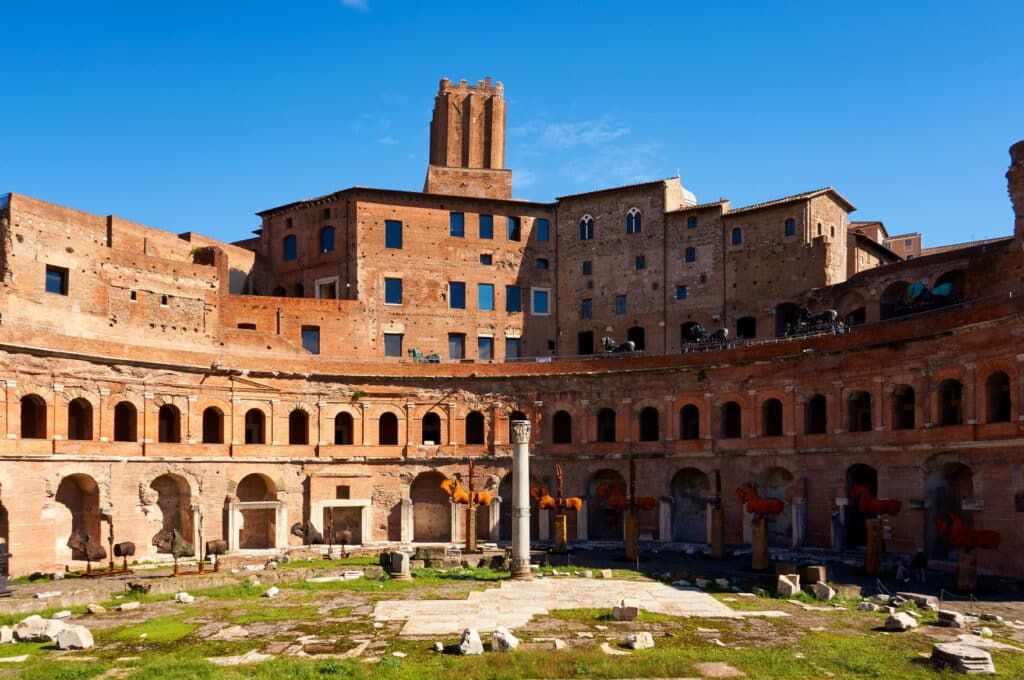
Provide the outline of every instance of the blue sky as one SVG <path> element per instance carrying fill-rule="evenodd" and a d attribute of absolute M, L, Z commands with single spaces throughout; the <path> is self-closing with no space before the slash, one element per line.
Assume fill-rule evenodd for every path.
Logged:
<path fill-rule="evenodd" d="M 507 165 L 515 171 L 515 196 L 544 202 L 560 195 L 678 174 L 702 202 L 727 197 L 735 207 L 832 184 L 859 208 L 853 219 L 883 219 L 891 234 L 921 230 L 927 246 L 1010 234 L 1013 220 L 1005 188 L 1008 146 L 1024 136 L 1024 2 L 792 3 L 788 2 L 654 3 L 417 3 L 392 0 L 337 0 L 71 3 L 42 1 L 5 4 L 1 12 L 0 71 L 2 78 L 0 192 L 15 191 L 100 214 L 113 214 L 177 232 L 191 229 L 227 240 L 243 238 L 258 225 L 257 210 L 355 185 L 420 190 L 425 173 L 430 113 L 439 78 L 503 81 L 508 105 Z"/>

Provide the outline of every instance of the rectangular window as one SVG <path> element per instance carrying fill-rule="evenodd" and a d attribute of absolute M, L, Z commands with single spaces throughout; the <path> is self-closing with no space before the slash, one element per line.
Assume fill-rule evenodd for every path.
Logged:
<path fill-rule="evenodd" d="M 688 296 L 688 290 L 686 285 L 677 285 L 675 288 L 675 299 L 686 299 Z"/>
<path fill-rule="evenodd" d="M 592 261 L 582 261 L 582 275 L 587 276 L 592 275 Z"/>
<path fill-rule="evenodd" d="M 687 247 L 685 251 L 684 260 L 687 263 L 691 263 L 695 262 L 696 258 L 696 249 L 693 247 Z"/>
<path fill-rule="evenodd" d="M 450 213 L 450 236 L 455 237 L 464 237 L 464 213 L 454 213 Z"/>
<path fill-rule="evenodd" d="M 465 282 L 449 282 L 449 307 L 452 309 L 466 309 L 465 294 Z"/>
<path fill-rule="evenodd" d="M 545 219 L 537 219 L 535 228 L 536 238 L 537 242 L 548 242 L 550 238 L 549 220 Z"/>
<path fill-rule="evenodd" d="M 385 247 L 389 249 L 402 249 L 403 245 L 403 226 L 401 221 L 391 220 L 385 220 Z"/>
<path fill-rule="evenodd" d="M 508 285 L 505 292 L 506 298 L 506 312 L 522 312 L 521 289 L 517 286 Z"/>
<path fill-rule="evenodd" d="M 237 329 L 247 330 L 251 330 L 255 331 L 257 328 L 255 323 L 242 322 L 237 324 Z"/>
<path fill-rule="evenodd" d="M 627 299 L 626 295 L 617 295 L 615 298 L 615 314 L 619 315 L 623 315 L 627 313 Z"/>
<path fill-rule="evenodd" d="M 45 292 L 61 295 L 68 295 L 68 290 L 69 270 L 66 268 L 47 265 L 45 271 Z"/>
<path fill-rule="evenodd" d="M 506 337 L 505 340 L 505 360 L 516 359 L 520 358 L 520 338 Z"/>
<path fill-rule="evenodd" d="M 478 339 L 478 352 L 477 357 L 481 360 L 492 360 L 494 357 L 493 351 L 494 343 L 493 337 L 488 337 L 480 336 Z"/>
<path fill-rule="evenodd" d="M 387 357 L 403 357 L 403 334 L 395 333 L 384 333 L 384 355 Z"/>
<path fill-rule="evenodd" d="M 289 235 L 284 238 L 283 245 L 283 257 L 284 261 L 293 261 L 297 259 L 297 239 L 295 235 Z"/>
<path fill-rule="evenodd" d="M 385 304 L 398 305 L 402 305 L 403 292 L 402 279 L 398 278 L 385 278 Z"/>
<path fill-rule="evenodd" d="M 507 217 L 507 240 L 516 242 L 521 241 L 521 221 L 519 217 Z"/>
<path fill-rule="evenodd" d="M 642 270 L 646 268 L 646 263 L 645 256 L 641 255 L 635 257 L 635 270 Z"/>
<path fill-rule="evenodd" d="M 479 238 L 484 239 L 493 239 L 493 215 L 479 215 Z"/>
<path fill-rule="evenodd" d="M 320 330 L 319 326 L 302 326 L 301 333 L 301 337 L 302 347 L 307 351 L 315 355 L 320 354 Z"/>
<path fill-rule="evenodd" d="M 687 229 L 693 229 L 698 228 L 699 224 L 698 218 L 696 216 L 692 216 L 687 218 Z"/>
<path fill-rule="evenodd" d="M 549 260 L 546 258 L 538 258 L 536 262 L 536 268 L 542 270 L 549 270 Z"/>
<path fill-rule="evenodd" d="M 321 299 L 338 299 L 338 277 L 330 277 L 332 278 L 316 281 L 315 290 L 316 298 Z"/>
<path fill-rule="evenodd" d="M 486 253 L 484 254 L 480 254 L 479 258 L 481 265 L 491 265 L 493 261 L 492 254 Z"/>
<path fill-rule="evenodd" d="M 494 284 L 478 284 L 478 307 L 479 311 L 494 311 Z"/>
<path fill-rule="evenodd" d="M 549 304 L 550 290 L 536 288 L 531 290 L 532 294 L 532 315 L 547 315 L 550 313 Z"/>
<path fill-rule="evenodd" d="M 581 319 L 592 319 L 592 299 L 583 299 L 581 303 Z"/>
<path fill-rule="evenodd" d="M 465 359 L 465 334 L 451 333 L 448 336 L 448 354 L 450 359 L 457 360 Z"/>
<path fill-rule="evenodd" d="M 905 239 L 904 242 L 904 246 L 906 247 L 910 247 L 912 244 L 912 240 L 910 239 Z"/>
<path fill-rule="evenodd" d="M 329 220 L 331 215 L 331 213 L 330 208 L 324 208 L 322 212 L 322 218 L 325 220 Z"/>

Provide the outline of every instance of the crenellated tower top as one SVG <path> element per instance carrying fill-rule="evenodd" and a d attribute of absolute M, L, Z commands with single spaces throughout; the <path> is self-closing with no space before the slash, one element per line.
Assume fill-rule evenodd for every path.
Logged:
<path fill-rule="evenodd" d="M 1015 218 L 1015 235 L 1019 238 L 1024 238 L 1024 141 L 1020 141 L 1010 147 L 1011 165 L 1006 175 L 1008 182 L 1008 191 L 1013 206 Z"/>

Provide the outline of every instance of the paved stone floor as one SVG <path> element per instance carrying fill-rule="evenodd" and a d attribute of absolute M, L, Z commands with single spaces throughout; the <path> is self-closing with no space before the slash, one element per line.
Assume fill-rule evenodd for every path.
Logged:
<path fill-rule="evenodd" d="M 374 611 L 376 621 L 407 620 L 400 633 L 407 636 L 457 634 L 466 628 L 476 628 L 479 632 L 491 631 L 498 627 L 513 629 L 524 626 L 536 615 L 542 615 L 553 609 L 599 608 L 608 610 L 625 598 L 638 599 L 641 610 L 685 617 L 736 618 L 751 616 L 779 617 L 787 614 L 776 611 L 736 611 L 700 590 L 674 587 L 655 582 L 645 581 L 603 580 L 579 578 L 548 578 L 529 581 L 502 581 L 499 587 L 470 593 L 467 600 L 391 600 L 378 602 Z"/>

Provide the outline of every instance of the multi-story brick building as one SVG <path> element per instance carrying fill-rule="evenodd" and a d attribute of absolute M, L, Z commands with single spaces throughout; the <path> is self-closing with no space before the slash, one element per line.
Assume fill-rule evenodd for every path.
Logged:
<path fill-rule="evenodd" d="M 926 549 L 939 566 L 951 553 L 931 520 L 955 510 L 972 526 L 1003 532 L 1003 548 L 981 554 L 980 570 L 1013 576 L 1024 568 L 1024 540 L 1012 528 L 1024 505 L 1021 357 L 1024 142 L 1011 148 L 1010 191 L 1017 218 L 1013 234 L 999 240 L 909 253 L 891 247 L 882 223 L 850 222 L 853 205 L 831 187 L 736 209 L 727 200 L 702 204 L 674 178 L 532 203 L 511 199 L 512 173 L 503 167 L 505 109 L 502 85 L 442 82 L 435 104 L 424 193 L 356 187 L 262 211 L 257 237 L 231 244 L 75 211 L 13 193 L 0 197 L 0 379 L 0 534 L 14 555 L 13 573 L 79 564 L 85 533 L 94 544 L 113 522 L 116 539 L 135 541 L 144 560 L 162 556 L 172 528 L 195 540 L 223 538 L 237 551 L 280 550 L 301 541 L 288 530 L 299 521 L 351 531 L 353 542 L 372 544 L 457 541 L 464 525 L 438 486 L 443 477 L 467 472 L 467 460 L 477 458 L 478 483 L 504 500 L 480 511 L 480 536 L 501 540 L 509 536 L 509 420 L 522 416 L 532 420 L 535 481 L 549 484 L 556 463 L 564 467 L 568 491 L 585 497 L 585 509 L 570 523 L 571 538 L 621 541 L 623 516 L 595 493 L 599 483 L 624 479 L 634 459 L 639 492 L 660 499 L 658 508 L 640 515 L 641 534 L 665 542 L 706 542 L 707 505 L 721 479 L 727 542 L 749 541 L 749 524 L 730 490 L 746 482 L 788 503 L 769 528 L 775 545 L 830 547 L 841 535 L 850 548 L 863 544 L 863 516 L 844 500 L 854 482 L 905 502 L 888 546 L 896 554 Z M 801 334 L 804 307 L 815 313 L 833 309 L 851 332 Z M 727 343 L 687 343 L 694 325 L 730 331 Z M 603 337 L 634 342 L 634 353 L 605 353 Z M 535 539 L 548 536 L 547 516 L 537 513 Z"/>

